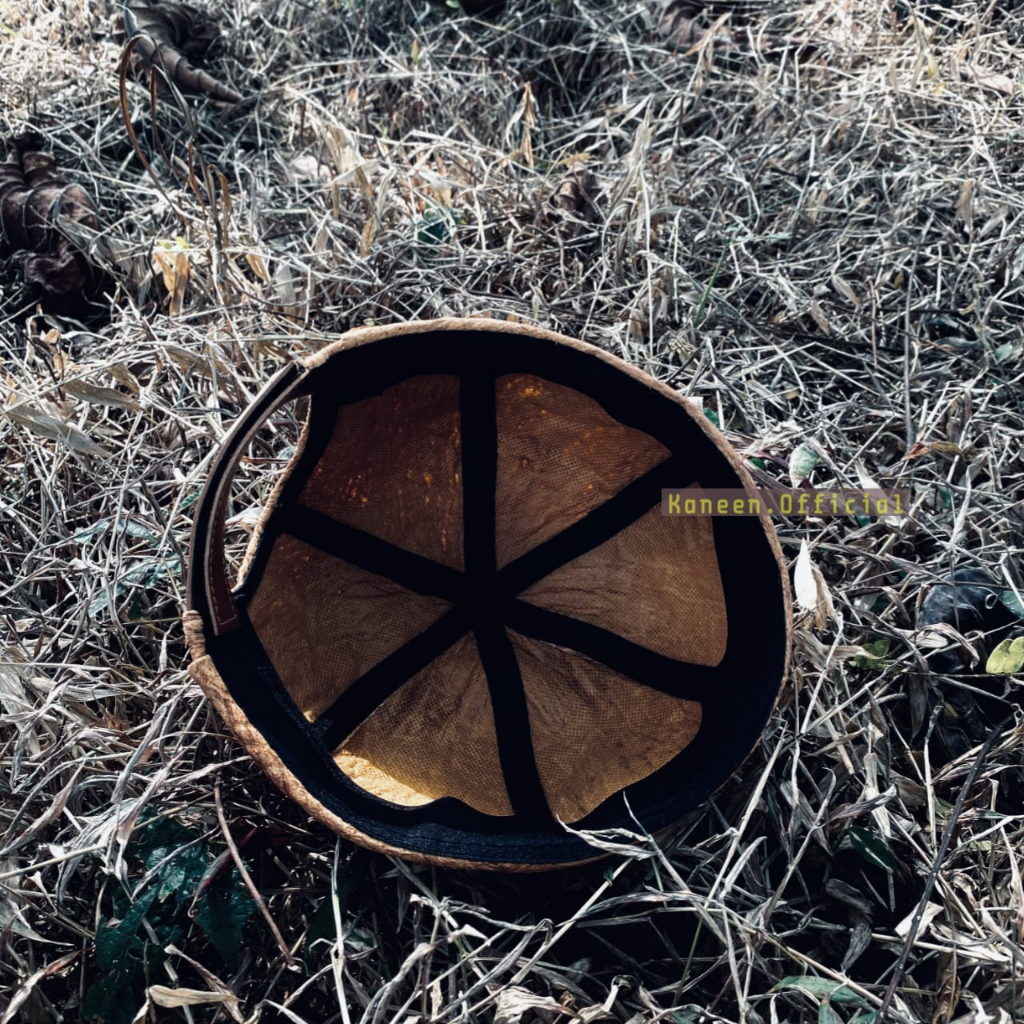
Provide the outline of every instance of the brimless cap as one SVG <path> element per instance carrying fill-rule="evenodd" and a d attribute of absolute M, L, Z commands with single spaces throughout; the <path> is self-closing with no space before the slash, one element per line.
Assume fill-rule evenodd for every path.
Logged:
<path fill-rule="evenodd" d="M 529 871 L 593 859 L 599 853 L 575 832 L 613 828 L 661 830 L 701 802 L 739 766 L 764 729 L 789 664 L 790 615 L 787 573 L 768 518 L 662 515 L 662 488 L 753 486 L 738 457 L 701 412 L 666 386 L 592 346 L 535 328 L 495 321 L 445 319 L 353 331 L 274 378 L 228 433 L 197 506 L 189 566 L 187 628 L 194 677 L 245 748 L 278 786 L 332 831 L 373 849 L 443 865 Z M 249 442 L 276 408 L 301 395 L 309 400 L 299 446 L 262 511 L 236 587 L 227 579 L 223 543 L 231 478 Z"/>

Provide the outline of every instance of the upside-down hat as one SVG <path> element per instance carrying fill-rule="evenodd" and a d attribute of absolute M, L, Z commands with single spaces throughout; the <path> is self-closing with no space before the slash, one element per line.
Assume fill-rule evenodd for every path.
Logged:
<path fill-rule="evenodd" d="M 356 330 L 279 373 L 235 423 L 215 461 L 195 513 L 185 621 L 194 677 L 238 739 L 278 786 L 330 829 L 369 848 L 443 865 L 529 870 L 581 862 L 598 853 L 578 832 L 613 828 L 661 830 L 698 804 L 736 770 L 763 730 L 787 670 L 790 640 L 788 582 L 774 530 L 767 517 L 663 515 L 662 489 L 753 487 L 738 457 L 701 412 L 666 386 L 592 346 L 536 328 L 489 320 L 446 319 Z M 308 415 L 295 453 L 266 502 L 236 586 L 228 582 L 223 545 L 231 479 L 249 442 L 275 409 L 297 396 L 308 396 Z"/>

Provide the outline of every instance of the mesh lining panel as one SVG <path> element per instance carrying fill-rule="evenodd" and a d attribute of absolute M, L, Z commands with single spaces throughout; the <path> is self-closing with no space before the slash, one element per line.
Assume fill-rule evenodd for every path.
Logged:
<path fill-rule="evenodd" d="M 718 665 L 727 647 L 727 618 L 710 517 L 664 516 L 656 507 L 604 543 L 565 564 L 522 592 L 521 597 L 529 603 L 600 626 L 658 653 L 680 660 L 708 666 Z"/>
<path fill-rule="evenodd" d="M 392 695 L 345 742 L 334 757 L 340 768 L 362 787 L 387 800 L 404 805 L 414 805 L 445 796 L 455 797 L 484 813 L 499 816 L 513 814 L 499 761 L 492 706 L 486 680 L 472 635 L 465 636 Z"/>
<path fill-rule="evenodd" d="M 592 397 L 529 374 L 513 374 L 499 377 L 496 384 L 498 455 L 496 503 L 497 566 L 502 567 L 585 516 L 666 458 L 669 453 L 655 438 L 618 423 Z"/>
<path fill-rule="evenodd" d="M 301 503 L 437 562 L 459 569 L 463 568 L 463 543 L 461 473 L 461 449 L 459 439 L 459 377 L 431 375 L 413 378 L 385 389 L 380 395 L 340 408 L 331 440 L 301 495 Z"/>
<path fill-rule="evenodd" d="M 668 762 L 691 742 L 701 725 L 701 704 L 662 694 L 572 652 L 510 632 L 527 697 L 534 754 L 551 811 L 568 824 L 580 820 L 616 791 L 644 778 Z"/>
<path fill-rule="evenodd" d="M 249 615 L 256 632 L 296 705 L 311 720 L 320 714 L 361 675 L 440 618 L 451 607 L 445 600 L 415 594 L 387 579 L 348 564 L 286 534 L 277 539 L 262 578 L 249 606 Z M 315 638 L 315 642 L 295 643 L 295 637 Z"/>

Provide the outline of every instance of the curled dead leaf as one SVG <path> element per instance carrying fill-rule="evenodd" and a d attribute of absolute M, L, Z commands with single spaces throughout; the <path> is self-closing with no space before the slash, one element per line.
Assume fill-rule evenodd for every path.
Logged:
<path fill-rule="evenodd" d="M 10 264 L 20 270 L 26 283 L 34 287 L 48 305 L 56 311 L 74 311 L 104 278 L 59 226 L 62 219 L 98 232 L 101 223 L 91 198 L 80 185 L 69 182 L 50 155 L 44 152 L 42 138 L 34 133 L 26 133 L 11 140 L 6 158 L 0 165 L 0 237 L 10 253 Z"/>
<path fill-rule="evenodd" d="M 914 442 L 904 457 L 904 462 L 930 454 L 935 454 L 947 459 L 952 460 L 963 453 L 961 448 L 953 442 L 939 441 L 918 441 Z"/>
<path fill-rule="evenodd" d="M 596 180 L 593 174 L 588 171 L 583 161 L 575 161 L 570 164 L 569 171 L 549 198 L 550 212 L 550 220 L 556 224 L 559 234 L 566 238 L 574 236 L 580 220 L 592 220 L 596 218 L 597 210 L 594 199 L 596 192 Z"/>
<path fill-rule="evenodd" d="M 717 42 L 733 45 L 733 37 L 719 23 L 712 25 L 707 16 L 708 4 L 699 0 L 670 0 L 665 6 L 659 26 L 661 33 L 677 48 L 688 49 L 702 42 L 710 36 Z"/>
<path fill-rule="evenodd" d="M 159 67 L 178 88 L 189 92 L 203 94 L 220 103 L 237 104 L 244 98 L 241 94 L 192 64 L 188 57 L 204 53 L 219 36 L 219 29 L 209 16 L 189 4 L 166 1 L 157 3 L 147 0 L 129 0 L 124 9 L 124 29 L 129 39 L 134 39 L 136 51 L 147 65 Z"/>

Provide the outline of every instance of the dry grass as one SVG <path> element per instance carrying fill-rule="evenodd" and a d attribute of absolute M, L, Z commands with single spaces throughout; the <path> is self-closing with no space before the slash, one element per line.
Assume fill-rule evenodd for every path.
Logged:
<path fill-rule="evenodd" d="M 97 966 L 95 943 L 170 871 L 146 838 L 159 820 L 177 822 L 208 859 L 238 846 L 264 907 L 249 907 L 239 959 L 219 954 L 194 914 L 165 892 L 138 927 L 139 981 L 120 998 L 129 1021 L 148 996 L 152 1019 L 309 1021 L 378 1024 L 618 1018 L 622 1022 L 835 1021 L 1007 1022 L 1024 1017 L 1024 771 L 1019 679 L 961 675 L 958 706 L 928 682 L 914 612 L 929 583 L 958 566 L 985 567 L 1020 590 L 1024 418 L 1024 118 L 1019 63 L 1024 17 L 1008 0 L 955 3 L 940 27 L 872 0 L 815 0 L 754 6 L 740 35 L 778 27 L 817 41 L 801 54 L 680 53 L 657 34 L 658 4 L 522 0 L 489 26 L 423 2 L 214 0 L 226 36 L 204 65 L 254 101 L 233 112 L 126 81 L 127 110 L 146 169 L 123 124 L 111 4 L 87 0 L 0 4 L 0 104 L 4 134 L 39 128 L 61 164 L 94 194 L 105 228 L 83 242 L 115 283 L 100 315 L 86 324 L 47 316 L 8 275 L 0 299 L 0 360 L 6 385 L 0 422 L 0 763 L 0 990 L 12 1001 L 3 1020 L 84 1020 L 90 987 L 120 968 Z M 784 549 L 794 558 L 806 538 L 835 606 L 821 630 L 801 616 L 792 682 L 760 744 L 739 774 L 670 837 L 585 869 L 529 878 L 434 872 L 341 846 L 278 794 L 223 731 L 187 676 L 179 617 L 191 510 L 217 439 L 277 366 L 355 324 L 455 314 L 521 318 L 598 343 L 703 401 L 742 451 L 762 459 L 761 479 L 783 480 L 798 447 L 817 449 L 816 486 L 857 485 L 859 464 L 881 484 L 916 487 L 914 515 L 905 523 L 779 520 Z M 235 554 L 296 430 L 285 414 L 262 436 L 236 496 Z M 566 231 L 552 224 L 546 200 L 580 153 L 596 182 L 596 216 Z M 965 700 L 1001 726 L 981 736 L 956 728 Z M 952 442 L 958 449 L 904 462 L 914 440 Z M 221 1001 L 162 1010 L 185 987 Z M 885 641 L 885 657 L 865 660 L 860 645 Z"/>

